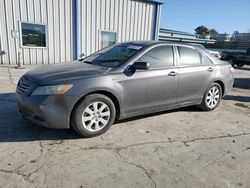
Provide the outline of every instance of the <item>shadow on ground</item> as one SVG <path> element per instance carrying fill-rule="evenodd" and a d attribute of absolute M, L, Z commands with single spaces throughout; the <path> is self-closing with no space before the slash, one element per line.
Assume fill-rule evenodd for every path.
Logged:
<path fill-rule="evenodd" d="M 250 71 L 250 68 L 248 67 L 236 67 L 235 69 L 243 70 Z"/>
<path fill-rule="evenodd" d="M 235 78 L 234 81 L 234 86 L 233 87 L 237 88 L 246 89 L 250 89 L 250 78 Z"/>
<path fill-rule="evenodd" d="M 77 139 L 81 138 L 74 131 L 70 129 L 51 129 L 30 124 L 30 123 L 23 120 L 19 115 L 17 111 L 15 99 L 15 93 L 7 93 L 5 94 L 0 94 L 0 142 L 23 142 L 27 141 L 48 140 L 58 140 Z M 160 115 L 167 113 L 172 113 L 178 111 L 199 111 L 199 109 L 195 107 L 188 107 L 186 108 L 182 108 L 177 110 L 173 110 L 165 112 L 154 113 L 152 114 L 135 117 L 124 120 L 118 121 L 115 123 L 119 126 L 120 123 L 132 121 L 144 118 L 149 117 Z"/>
<path fill-rule="evenodd" d="M 224 100 L 233 100 L 241 102 L 250 102 L 250 96 L 238 96 L 228 95 L 224 97 Z"/>
<path fill-rule="evenodd" d="M 17 111 L 15 97 L 15 93 L 7 93 L 5 94 L 0 94 L 0 142 L 22 142 L 26 141 L 49 140 L 60 140 L 73 139 L 77 139 L 81 138 L 74 131 L 70 129 L 51 129 L 33 125 L 23 120 L 20 117 Z M 120 123 L 132 121 L 149 117 L 160 115 L 167 113 L 173 113 L 179 111 L 194 112 L 201 111 L 197 108 L 193 106 L 191 107 L 187 107 L 179 109 L 145 115 L 140 116 L 118 121 L 115 123 L 119 125 Z M 250 96 L 237 96 L 229 95 L 224 98 L 226 100 L 233 100 L 243 102 L 250 102 Z M 239 81 L 239 86 L 243 87 L 242 86 L 244 82 L 250 82 L 250 79 L 246 78 L 242 79 L 235 79 L 236 81 L 235 86 Z M 250 88 L 248 83 L 245 85 Z"/>
<path fill-rule="evenodd" d="M 0 94 L 0 142 L 20 142 L 24 141 L 45 140 L 54 140 L 71 139 L 75 139 L 80 138 L 73 130 L 69 129 L 51 129 L 33 125 L 23 120 L 19 115 L 17 111 L 15 98 L 15 94 L 13 93 L 9 93 L 5 94 Z"/>

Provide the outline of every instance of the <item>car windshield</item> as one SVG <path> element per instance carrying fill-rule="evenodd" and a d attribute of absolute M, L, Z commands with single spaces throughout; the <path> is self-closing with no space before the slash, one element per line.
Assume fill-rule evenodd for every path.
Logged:
<path fill-rule="evenodd" d="M 82 61 L 86 63 L 88 63 L 112 68 L 120 66 L 122 64 L 129 58 L 139 51 L 139 50 L 143 47 L 139 45 L 125 44 L 122 44 L 106 48 L 99 51 L 81 60 Z"/>

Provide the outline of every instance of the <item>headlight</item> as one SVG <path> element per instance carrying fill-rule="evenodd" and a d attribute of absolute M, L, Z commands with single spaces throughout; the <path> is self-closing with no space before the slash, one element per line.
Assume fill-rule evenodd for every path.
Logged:
<path fill-rule="evenodd" d="M 31 95 L 33 96 L 38 95 L 52 95 L 63 94 L 70 90 L 73 86 L 72 84 L 67 84 L 63 85 L 59 85 L 47 86 L 42 86 L 37 88 L 33 91 Z"/>

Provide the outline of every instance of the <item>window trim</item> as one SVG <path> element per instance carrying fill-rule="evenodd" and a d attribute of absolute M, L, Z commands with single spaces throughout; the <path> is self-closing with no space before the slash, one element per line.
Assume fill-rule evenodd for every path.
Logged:
<path fill-rule="evenodd" d="M 210 65 L 214 65 L 214 64 L 210 57 L 200 50 L 195 48 L 196 47 L 183 45 L 177 44 L 173 45 L 175 46 L 176 60 L 176 67 L 180 68 L 185 67 L 183 68 L 187 67 L 191 67 L 204 66 L 208 66 L 207 64 L 203 64 L 202 62 L 202 58 L 201 55 L 203 55 L 207 57 L 211 62 L 212 64 Z M 180 56 L 179 52 L 178 47 L 184 47 L 192 49 L 196 51 L 200 54 L 200 62 L 201 62 L 200 64 L 188 65 L 181 65 L 180 62 Z"/>
<path fill-rule="evenodd" d="M 104 32 L 115 33 L 116 37 L 115 44 L 113 44 L 113 45 L 117 44 L 118 40 L 118 32 L 114 30 L 99 30 L 99 50 L 102 49 L 103 49 L 101 45 L 102 41 L 102 32 Z M 106 48 L 105 46 L 104 48 Z"/>
<path fill-rule="evenodd" d="M 47 49 L 48 47 L 48 25 L 45 23 L 35 22 L 31 22 L 19 21 L 19 34 L 20 48 L 31 49 Z M 45 47 L 33 46 L 25 46 L 23 45 L 22 34 L 22 23 L 30 24 L 41 25 L 45 26 L 45 39 L 46 45 Z"/>

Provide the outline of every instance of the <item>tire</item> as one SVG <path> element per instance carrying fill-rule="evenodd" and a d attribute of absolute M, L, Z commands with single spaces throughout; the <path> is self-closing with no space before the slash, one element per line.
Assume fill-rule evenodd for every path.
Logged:
<path fill-rule="evenodd" d="M 215 109 L 219 104 L 221 100 L 222 96 L 222 91 L 221 86 L 217 83 L 212 83 L 208 88 L 205 93 L 203 97 L 202 103 L 198 106 L 201 109 L 205 111 L 210 111 Z M 218 95 L 216 94 L 217 92 L 218 90 Z M 213 92 L 214 91 L 216 92 Z"/>
<path fill-rule="evenodd" d="M 115 120 L 116 115 L 116 111 L 115 106 L 112 100 L 106 96 L 105 95 L 97 94 L 93 94 L 87 96 L 78 104 L 73 112 L 71 122 L 71 124 L 73 128 L 80 136 L 85 137 L 92 137 L 100 135 L 104 133 L 111 127 Z"/>

